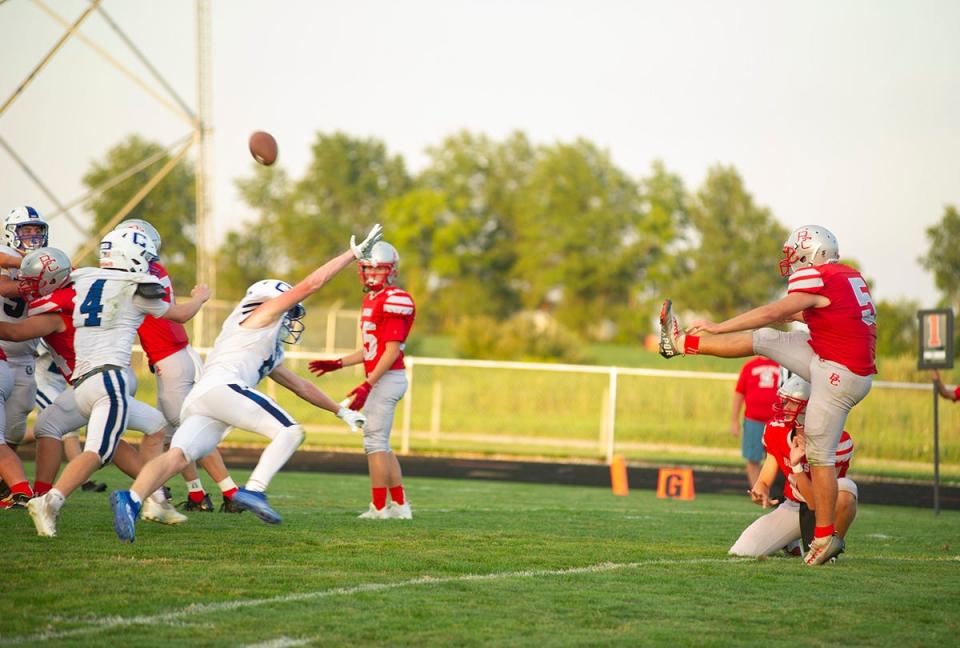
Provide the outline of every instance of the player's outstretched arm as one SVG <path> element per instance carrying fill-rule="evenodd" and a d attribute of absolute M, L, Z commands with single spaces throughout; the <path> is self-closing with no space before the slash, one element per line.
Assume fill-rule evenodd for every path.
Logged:
<path fill-rule="evenodd" d="M 0 296 L 12 299 L 16 299 L 21 297 L 20 291 L 19 282 L 6 276 L 0 276 Z"/>
<path fill-rule="evenodd" d="M 211 293 L 210 289 L 205 285 L 195 286 L 191 293 L 191 299 L 171 305 L 162 318 L 181 323 L 185 323 L 194 317 L 206 301 L 210 299 Z"/>
<path fill-rule="evenodd" d="M 340 406 L 311 382 L 301 377 L 281 364 L 269 374 L 270 378 L 305 401 L 315 406 L 335 414 L 340 410 Z"/>
<path fill-rule="evenodd" d="M 358 364 L 363 361 L 363 350 L 361 349 L 338 359 L 328 360 L 316 360 L 309 362 L 308 367 L 310 371 L 318 377 L 323 375 L 340 369 L 346 366 L 352 366 Z"/>
<path fill-rule="evenodd" d="M 65 329 L 65 325 L 61 317 L 56 314 L 42 314 L 29 317 L 25 320 L 16 323 L 6 322 L 0 322 L 0 339 L 8 341 L 23 341 L 38 338 L 56 332 L 61 332 Z"/>
<path fill-rule="evenodd" d="M 269 325 L 296 305 L 317 291 L 350 264 L 368 254 L 374 243 L 382 239 L 382 227 L 378 224 L 373 226 L 365 239 L 359 245 L 355 241 L 355 237 L 351 237 L 350 248 L 315 270 L 287 291 L 265 302 L 244 319 L 242 326 L 252 328 L 261 328 Z"/>
<path fill-rule="evenodd" d="M 830 304 L 829 299 L 823 296 L 809 293 L 796 292 L 787 295 L 779 300 L 739 315 L 720 323 L 714 323 L 703 320 L 695 321 L 685 332 L 691 334 L 709 333 L 713 334 L 730 333 L 756 329 L 777 322 L 785 321 L 792 318 L 798 313 L 809 308 L 820 308 Z"/>
<path fill-rule="evenodd" d="M 20 254 L 12 254 L 8 252 L 4 252 L 0 251 L 0 268 L 5 268 L 20 269 L 23 258 Z"/>

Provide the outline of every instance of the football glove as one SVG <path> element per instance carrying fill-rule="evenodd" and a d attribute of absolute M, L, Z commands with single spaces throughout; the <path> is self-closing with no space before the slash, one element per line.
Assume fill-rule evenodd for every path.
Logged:
<path fill-rule="evenodd" d="M 383 227 L 379 224 L 375 224 L 371 229 L 366 237 L 361 243 L 357 244 L 355 240 L 355 236 L 352 235 L 350 239 L 350 247 L 355 257 L 359 260 L 368 257 L 374 244 L 383 239 Z"/>
<path fill-rule="evenodd" d="M 358 411 L 362 409 L 372 389 L 372 385 L 365 381 L 348 393 L 348 396 L 353 396 L 353 398 L 349 405 L 349 409 Z"/>
<path fill-rule="evenodd" d="M 352 432 L 359 432 L 366 422 L 366 417 L 360 412 L 354 411 L 342 406 L 341 407 L 337 414 L 337 417 L 344 421 L 350 428 Z"/>
<path fill-rule="evenodd" d="M 342 359 L 336 359 L 334 360 L 316 360 L 309 362 L 308 369 L 318 377 L 330 372 L 338 370 L 343 367 Z"/>

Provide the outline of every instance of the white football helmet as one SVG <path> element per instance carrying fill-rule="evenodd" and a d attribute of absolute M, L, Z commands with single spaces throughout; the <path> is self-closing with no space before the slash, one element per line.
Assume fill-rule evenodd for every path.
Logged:
<path fill-rule="evenodd" d="M 839 260 L 838 242 L 835 236 L 825 228 L 817 225 L 805 225 L 794 230 L 788 237 L 783 246 L 783 258 L 779 264 L 781 275 L 785 277 L 790 275 L 802 268 L 836 262 Z"/>
<path fill-rule="evenodd" d="M 4 221 L 4 229 L 3 234 L 4 244 L 12 248 L 23 251 L 33 250 L 48 246 L 48 225 L 42 218 L 37 210 L 29 206 L 21 206 L 10 211 Z M 40 227 L 41 233 L 21 236 L 19 231 L 21 227 L 30 225 Z"/>
<path fill-rule="evenodd" d="M 288 344 L 295 344 L 299 342 L 305 328 L 302 319 L 305 315 L 305 307 L 299 302 L 284 315 L 282 326 L 283 335 L 281 341 Z M 291 289 L 291 285 L 285 281 L 273 279 L 257 281 L 249 287 L 243 300 L 247 302 L 258 299 L 265 301 L 275 297 Z"/>
<path fill-rule="evenodd" d="M 802 417 L 809 399 L 811 388 L 810 383 L 803 379 L 798 375 L 794 375 L 782 384 L 777 393 L 780 403 L 774 408 L 778 417 L 788 423 L 798 420 L 802 421 Z"/>
<path fill-rule="evenodd" d="M 397 250 L 390 244 L 384 241 L 379 241 L 373 245 L 368 256 L 359 260 L 358 265 L 359 274 L 364 287 L 364 291 L 371 292 L 377 292 L 381 290 L 387 285 L 393 285 L 396 281 L 400 260 Z"/>
<path fill-rule="evenodd" d="M 39 297 L 48 295 L 69 283 L 72 269 L 70 259 L 63 251 L 55 248 L 42 248 L 28 253 L 22 260 L 18 279 L 21 296 L 28 301 Z"/>
<path fill-rule="evenodd" d="M 148 236 L 153 244 L 157 253 L 160 251 L 162 243 L 160 235 L 156 228 L 147 221 L 142 219 L 131 219 L 120 222 L 115 228 L 115 231 L 129 229 L 140 232 Z"/>
<path fill-rule="evenodd" d="M 115 230 L 105 235 L 100 244 L 99 259 L 99 267 L 141 273 L 149 272 L 150 262 L 157 257 L 156 249 L 148 236 L 142 232 L 130 229 Z"/>

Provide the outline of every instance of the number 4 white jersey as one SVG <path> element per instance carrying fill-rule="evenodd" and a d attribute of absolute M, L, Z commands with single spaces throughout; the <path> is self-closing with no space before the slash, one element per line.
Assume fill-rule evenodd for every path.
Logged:
<path fill-rule="evenodd" d="M 108 269 L 82 268 L 72 273 L 76 295 L 73 322 L 76 329 L 74 341 L 76 361 L 72 379 L 76 379 L 97 368 L 106 365 L 129 366 L 132 348 L 138 329 L 146 314 L 161 317 L 171 305 L 160 298 L 152 299 L 137 294 L 137 286 L 144 284 L 155 284 L 162 296 L 163 290 L 158 279 L 148 274 L 130 273 Z"/>
<path fill-rule="evenodd" d="M 241 301 L 226 319 L 204 364 L 202 376 L 188 396 L 188 401 L 201 395 L 213 387 L 225 384 L 236 384 L 252 388 L 283 361 L 283 352 L 280 339 L 282 316 L 271 325 L 261 328 L 245 328 L 240 325 L 255 309 L 265 301 L 264 297 L 252 296 Z"/>
<path fill-rule="evenodd" d="M 16 342 L 0 340 L 0 347 L 6 355 L 9 363 L 13 365 L 34 365 L 38 339 Z M 0 308 L 0 322 L 16 322 L 27 318 L 27 304 L 21 297 L 0 297 L 2 304 Z M 21 255 L 15 250 L 7 246 L 0 246 L 0 253 L 16 257 Z M 20 272 L 16 269 L 4 269 L 1 274 L 15 280 Z"/>

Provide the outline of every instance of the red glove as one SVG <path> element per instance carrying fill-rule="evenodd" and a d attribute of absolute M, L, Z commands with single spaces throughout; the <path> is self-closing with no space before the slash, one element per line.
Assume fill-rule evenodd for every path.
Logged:
<path fill-rule="evenodd" d="M 362 409 L 372 388 L 372 387 L 368 382 L 364 381 L 363 383 L 349 392 L 348 396 L 354 396 L 353 400 L 348 406 L 349 409 L 358 411 Z"/>
<path fill-rule="evenodd" d="M 316 360 L 309 362 L 308 367 L 310 371 L 318 376 L 341 369 L 343 366 L 342 359 L 337 359 L 335 360 Z"/>

